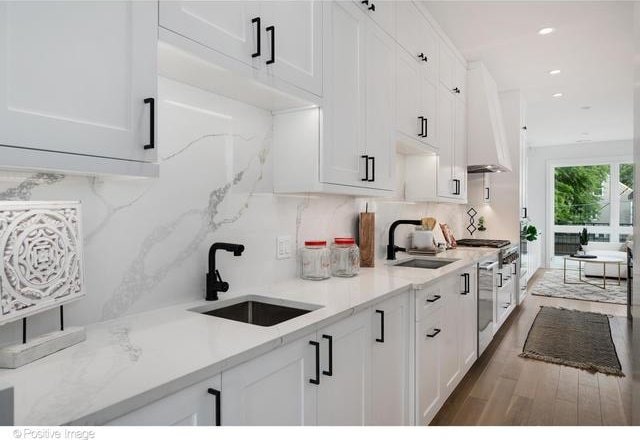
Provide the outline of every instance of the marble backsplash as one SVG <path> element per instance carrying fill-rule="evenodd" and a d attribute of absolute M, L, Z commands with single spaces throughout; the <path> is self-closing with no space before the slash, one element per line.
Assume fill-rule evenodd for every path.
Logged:
<path fill-rule="evenodd" d="M 297 258 L 276 260 L 276 236 L 291 235 L 296 249 L 306 240 L 356 234 L 356 215 L 363 201 L 349 196 L 319 195 L 277 195 L 272 192 L 272 120 L 270 112 L 166 79 L 159 78 L 159 125 L 160 178 L 142 179 L 69 175 L 52 173 L 24 173 L 0 172 L 0 200 L 81 200 L 83 207 L 86 297 L 64 308 L 66 325 L 83 325 L 201 298 L 204 292 L 208 247 L 215 241 L 243 243 L 246 249 L 240 258 L 224 252 L 218 255 L 218 268 L 232 290 L 260 286 L 267 290 L 270 284 L 298 276 Z M 462 234 L 465 208 L 461 205 L 375 200 L 377 257 L 384 258 L 389 224 L 396 219 L 432 216 L 450 224 L 458 235 Z M 55 329 L 58 312 L 54 310 L 29 318 L 29 334 L 34 335 Z M 16 341 L 21 337 L 19 324 L 14 322 L 0 327 L 0 344 Z M 410 228 L 402 226 L 398 231 L 398 244 L 405 245 Z"/>

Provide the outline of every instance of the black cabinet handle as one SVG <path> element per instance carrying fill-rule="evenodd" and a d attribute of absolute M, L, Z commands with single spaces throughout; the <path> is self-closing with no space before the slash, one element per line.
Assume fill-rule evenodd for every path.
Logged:
<path fill-rule="evenodd" d="M 503 275 L 500 271 L 500 273 L 498 273 L 499 279 L 499 284 L 500 285 L 496 286 L 500 288 L 503 287 Z"/>
<path fill-rule="evenodd" d="M 373 12 L 374 10 L 375 12 L 375 4 L 372 3 L 372 4 L 367 8 Z"/>
<path fill-rule="evenodd" d="M 461 92 L 459 88 L 458 87 L 454 87 L 456 88 L 452 89 L 452 92 L 456 94 L 460 94 Z"/>
<path fill-rule="evenodd" d="M 528 215 L 527 208 L 525 207 L 522 208 L 523 212 L 523 218 L 526 218 L 524 219 L 528 218 L 528 217 L 527 213 Z"/>
<path fill-rule="evenodd" d="M 327 370 L 323 370 L 322 374 L 328 376 L 332 376 L 333 374 L 333 347 L 332 336 L 328 335 L 322 335 L 322 338 L 328 340 L 328 355 L 329 369 Z"/>
<path fill-rule="evenodd" d="M 258 57 L 261 55 L 261 19 L 260 17 L 256 17 L 252 19 L 252 24 L 256 24 L 256 33 L 257 37 L 256 44 L 256 51 L 252 55 L 253 58 Z"/>
<path fill-rule="evenodd" d="M 463 279 L 464 283 L 464 288 L 462 292 L 460 293 L 463 295 L 468 295 L 466 294 L 470 293 L 470 275 L 469 273 L 460 274 Z"/>
<path fill-rule="evenodd" d="M 427 298 L 426 301 L 430 303 L 431 303 L 435 302 L 441 298 L 441 296 L 439 295 L 434 295 L 434 298 L 432 299 Z"/>
<path fill-rule="evenodd" d="M 316 341 L 309 341 L 309 344 L 314 346 L 315 348 L 315 379 L 310 379 L 310 383 L 317 385 L 321 384 L 320 383 L 320 343 Z"/>
<path fill-rule="evenodd" d="M 424 117 L 423 120 L 424 129 L 423 132 L 424 132 L 423 137 L 428 137 L 428 118 Z"/>
<path fill-rule="evenodd" d="M 513 262 L 512 265 L 513 263 L 513 275 L 517 275 L 517 262 Z"/>
<path fill-rule="evenodd" d="M 441 331 L 441 329 L 435 328 L 433 332 L 434 333 L 428 334 L 427 332 L 426 337 L 431 338 L 432 338 L 438 335 Z"/>
<path fill-rule="evenodd" d="M 453 195 L 460 195 L 460 179 L 453 179 L 454 185 L 454 190 Z"/>
<path fill-rule="evenodd" d="M 155 98 L 145 98 L 144 101 L 145 104 L 149 104 L 150 114 L 149 133 L 149 137 L 150 143 L 143 146 L 145 150 L 150 149 L 155 149 Z"/>
<path fill-rule="evenodd" d="M 418 119 L 420 127 L 420 132 L 418 135 L 419 137 L 423 137 L 425 136 L 424 129 L 424 117 L 422 116 L 418 116 Z"/>
<path fill-rule="evenodd" d="M 384 343 L 384 311 L 382 310 L 376 310 L 375 312 L 379 314 L 380 314 L 380 322 L 381 334 L 380 338 L 375 338 L 376 342 Z"/>
<path fill-rule="evenodd" d="M 418 56 L 418 59 L 423 60 L 425 59 L 425 57 L 424 53 L 420 53 Z"/>
<path fill-rule="evenodd" d="M 366 182 L 370 181 L 369 178 L 369 156 L 367 155 L 361 155 L 361 158 L 365 160 L 365 177 L 360 180 Z"/>
<path fill-rule="evenodd" d="M 267 65 L 275 63 L 275 26 L 269 26 L 265 28 L 266 32 L 270 32 L 271 34 L 271 41 L 270 39 L 271 47 L 271 55 L 270 59 L 266 62 Z"/>
<path fill-rule="evenodd" d="M 485 187 L 486 193 L 485 200 L 489 200 L 490 198 L 490 189 L 489 187 Z"/>
<path fill-rule="evenodd" d="M 369 5 L 369 0 L 362 0 L 361 3 L 365 5 Z"/>
<path fill-rule="evenodd" d="M 375 180 L 375 157 L 371 156 L 367 159 L 371 161 L 371 178 L 366 181 L 370 182 L 374 182 Z"/>
<path fill-rule="evenodd" d="M 215 426 L 221 426 L 221 393 L 220 391 L 213 388 L 208 388 L 208 393 L 214 396 L 215 400 Z"/>

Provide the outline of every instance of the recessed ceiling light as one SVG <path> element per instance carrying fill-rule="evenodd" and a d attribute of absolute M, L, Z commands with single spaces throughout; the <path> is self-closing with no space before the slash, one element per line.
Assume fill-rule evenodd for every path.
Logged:
<path fill-rule="evenodd" d="M 589 105 L 580 107 L 582 110 L 590 110 L 591 108 L 591 106 L 587 106 Z"/>
<path fill-rule="evenodd" d="M 556 30 L 554 28 L 550 27 L 544 27 L 546 28 L 541 28 L 538 32 L 539 35 L 547 35 L 552 33 Z"/>
<path fill-rule="evenodd" d="M 552 75 L 556 75 L 561 73 L 561 70 L 557 69 L 549 71 L 549 74 Z"/>
<path fill-rule="evenodd" d="M 557 92 L 559 93 L 554 93 L 552 96 L 552 97 L 557 98 L 562 97 L 563 95 L 563 93 Z"/>

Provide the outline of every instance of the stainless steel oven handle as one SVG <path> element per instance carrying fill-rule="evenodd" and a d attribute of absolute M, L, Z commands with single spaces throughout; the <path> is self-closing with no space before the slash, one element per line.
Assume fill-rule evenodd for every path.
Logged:
<path fill-rule="evenodd" d="M 480 269 L 483 270 L 488 271 L 493 270 L 497 265 L 498 267 L 499 262 L 497 261 L 496 261 L 487 266 L 480 266 Z"/>

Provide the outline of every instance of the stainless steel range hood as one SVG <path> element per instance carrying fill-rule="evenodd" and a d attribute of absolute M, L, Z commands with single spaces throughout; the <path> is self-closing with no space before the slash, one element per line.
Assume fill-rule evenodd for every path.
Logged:
<path fill-rule="evenodd" d="M 468 96 L 468 173 L 481 173 L 511 171 L 511 162 L 498 92 L 496 84 L 484 65 L 480 62 L 469 63 L 467 88 Z"/>

